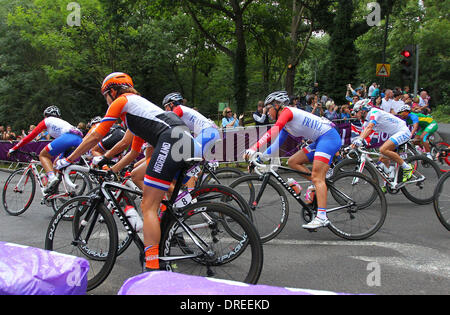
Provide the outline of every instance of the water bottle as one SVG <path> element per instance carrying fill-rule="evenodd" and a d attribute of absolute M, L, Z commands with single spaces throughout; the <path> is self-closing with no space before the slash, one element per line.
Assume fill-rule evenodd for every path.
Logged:
<path fill-rule="evenodd" d="M 305 196 L 306 203 L 310 203 L 309 204 L 313 202 L 315 194 L 315 187 L 314 185 L 310 185 L 307 189 Z"/>
<path fill-rule="evenodd" d="M 124 209 L 127 218 L 130 223 L 136 231 L 137 232 L 141 231 L 143 227 L 143 222 L 141 218 L 134 207 L 129 205 Z"/>
<path fill-rule="evenodd" d="M 298 196 L 301 193 L 302 189 L 301 185 L 296 182 L 293 178 L 288 178 L 287 183 L 294 191 Z"/>
<path fill-rule="evenodd" d="M 40 177 L 42 183 L 44 187 L 47 186 L 48 182 L 48 178 L 46 174 L 42 174 Z"/>

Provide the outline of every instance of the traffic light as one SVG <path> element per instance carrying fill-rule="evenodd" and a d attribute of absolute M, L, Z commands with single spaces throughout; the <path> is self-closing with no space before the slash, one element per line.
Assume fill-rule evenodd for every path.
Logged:
<path fill-rule="evenodd" d="M 414 74 L 413 68 L 413 64 L 414 46 L 412 45 L 408 45 L 401 51 L 401 55 L 402 57 L 400 62 L 402 67 L 401 68 L 401 73 L 404 81 L 405 80 L 413 80 L 413 72 Z"/>

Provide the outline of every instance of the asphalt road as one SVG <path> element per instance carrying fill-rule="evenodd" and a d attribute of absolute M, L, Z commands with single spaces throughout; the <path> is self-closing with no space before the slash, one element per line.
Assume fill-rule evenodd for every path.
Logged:
<path fill-rule="evenodd" d="M 288 223 L 284 231 L 274 240 L 264 246 L 264 266 L 259 284 L 283 287 L 311 289 L 358 294 L 371 294 L 394 295 L 400 294 L 413 295 L 432 294 L 445 295 L 450 294 L 450 234 L 439 222 L 431 205 L 421 206 L 414 204 L 400 194 L 387 196 L 389 205 L 387 220 L 382 229 L 368 240 L 355 242 L 351 242 L 340 239 L 325 228 L 316 233 L 310 233 L 301 228 L 300 213 L 294 206 L 293 199 L 290 203 L 291 211 Z M 36 197 L 31 208 L 18 218 L 10 216 L 0 208 L 0 241 L 9 242 L 43 248 L 45 233 L 50 219 L 53 213 L 51 208 L 41 205 Z M 140 272 L 137 249 L 132 245 L 118 260 L 111 274 L 105 283 L 88 294 L 96 295 L 116 295 L 124 281 Z M 8 173 L 0 172 L 0 183 L 2 187 Z"/>

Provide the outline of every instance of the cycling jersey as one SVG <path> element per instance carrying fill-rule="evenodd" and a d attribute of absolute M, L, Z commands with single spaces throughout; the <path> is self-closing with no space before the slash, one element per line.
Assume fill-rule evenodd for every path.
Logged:
<path fill-rule="evenodd" d="M 197 111 L 191 108 L 181 105 L 177 105 L 173 110 L 174 113 L 181 118 L 181 119 L 196 136 L 200 134 L 203 129 L 210 128 L 217 128 L 214 122 L 207 118 Z"/>
<path fill-rule="evenodd" d="M 201 157 L 210 152 L 209 151 L 216 141 L 220 139 L 220 135 L 214 122 L 207 118 L 197 111 L 188 107 L 181 105 L 177 105 L 173 110 L 174 113 L 181 118 L 181 119 L 194 134 L 196 143 L 195 154 L 196 157 Z"/>
<path fill-rule="evenodd" d="M 323 117 L 319 117 L 303 110 L 292 107 L 285 107 L 281 113 L 275 125 L 250 149 L 256 151 L 272 139 L 272 134 L 279 133 L 284 128 L 287 132 L 295 137 L 302 137 L 310 140 L 315 141 L 322 135 L 334 128 L 332 122 Z"/>
<path fill-rule="evenodd" d="M 43 120 L 33 129 L 31 133 L 24 138 L 12 148 L 16 150 L 32 141 L 35 137 L 39 135 L 42 131 L 47 130 L 52 138 L 56 139 L 44 148 L 53 156 L 57 155 L 64 152 L 69 148 L 73 146 L 78 146 L 81 142 L 83 136 L 81 131 L 76 128 L 69 123 L 59 118 L 53 117 L 48 117 Z"/>
<path fill-rule="evenodd" d="M 172 112 L 166 112 L 154 104 L 139 95 L 128 93 L 120 96 L 110 105 L 105 116 L 96 128 L 95 131 L 104 137 L 119 117 L 124 122 L 126 127 L 132 132 L 134 136 L 132 146 L 132 150 L 140 152 L 145 140 L 156 149 L 149 162 L 144 181 L 146 185 L 163 190 L 167 190 L 171 182 L 180 168 L 184 166 L 184 162 L 180 155 L 184 158 L 192 157 L 193 153 L 190 151 L 185 153 L 184 149 L 193 150 L 193 139 L 190 135 L 189 130 L 180 118 Z M 172 149 L 179 140 L 188 141 L 189 143 L 184 142 L 175 149 L 182 149 L 183 151 L 178 154 L 172 154 Z M 175 127 L 180 127 L 179 132 L 173 132 Z"/>
<path fill-rule="evenodd" d="M 422 129 L 424 129 L 428 127 L 430 125 L 434 123 L 436 123 L 434 119 L 431 116 L 422 114 L 423 113 L 415 113 L 411 112 L 408 116 L 406 120 L 407 124 L 412 125 L 416 123 L 419 123 L 419 127 Z"/>
<path fill-rule="evenodd" d="M 289 107 L 285 107 L 281 113 L 276 123 L 250 150 L 256 151 L 262 147 L 271 140 L 272 136 L 276 133 L 280 133 L 278 139 L 266 150 L 265 155 L 271 155 L 278 150 L 278 148 L 287 137 L 287 133 L 295 137 L 302 137 L 315 142 L 308 147 L 304 149 L 310 161 L 317 160 L 330 164 L 334 155 L 341 148 L 341 139 L 336 129 L 334 128 L 333 123 L 325 118 L 319 117 L 310 113 L 297 108 Z"/>
<path fill-rule="evenodd" d="M 374 124 L 373 130 L 376 132 L 382 132 L 386 133 L 390 136 L 389 140 L 391 140 L 397 147 L 411 139 L 411 132 L 407 126 L 405 121 L 396 116 L 382 110 L 376 108 L 372 108 L 369 112 L 366 117 L 365 127 L 370 123 Z"/>

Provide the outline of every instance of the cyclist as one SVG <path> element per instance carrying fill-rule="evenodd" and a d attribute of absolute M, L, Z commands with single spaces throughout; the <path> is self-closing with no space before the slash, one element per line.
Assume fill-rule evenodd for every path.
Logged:
<path fill-rule="evenodd" d="M 202 146 L 196 148 L 196 156 L 201 157 L 208 153 L 211 148 L 220 137 L 217 127 L 214 122 L 207 118 L 197 111 L 186 106 L 182 105 L 183 98 L 181 94 L 177 92 L 168 94 L 164 97 L 162 105 L 166 111 L 173 111 L 189 128 L 194 134 L 196 142 Z"/>
<path fill-rule="evenodd" d="M 48 106 L 43 113 L 44 119 L 35 127 L 31 133 L 24 138 L 11 149 L 8 151 L 8 156 L 12 153 L 30 142 L 42 132 L 42 131 L 47 130 L 50 136 L 55 139 L 45 147 L 39 154 L 39 158 L 48 178 L 48 184 L 44 191 L 46 194 L 50 192 L 58 182 L 58 179 L 54 172 L 52 159 L 73 147 L 77 147 L 82 141 L 83 135 L 81 131 L 66 121 L 62 120 L 59 108 L 56 106 Z"/>
<path fill-rule="evenodd" d="M 314 141 L 312 144 L 293 155 L 288 161 L 289 167 L 309 174 L 310 170 L 303 164 L 313 162 L 311 177 L 307 178 L 312 181 L 315 187 L 318 207 L 317 216 L 309 223 L 302 226 L 307 229 L 315 229 L 327 226 L 329 223 L 326 213 L 327 199 L 327 188 L 325 179 L 334 155 L 338 152 L 342 144 L 341 137 L 331 121 L 317 116 L 303 110 L 296 108 L 287 106 L 289 103 L 289 97 L 287 91 L 278 91 L 268 95 L 265 101 L 266 108 L 269 115 L 272 120 L 276 120 L 276 124 L 255 144 L 244 154 L 244 158 L 248 160 L 260 149 L 272 139 L 277 141 L 268 148 L 263 154 L 262 159 L 267 161 L 275 152 L 281 144 L 286 138 L 288 134 L 298 137 L 302 137 Z"/>
<path fill-rule="evenodd" d="M 106 151 L 111 149 L 119 142 L 124 138 L 126 131 L 122 125 L 118 124 L 114 124 L 108 133 L 95 147 L 91 149 L 91 154 L 95 157 L 104 155 Z M 97 116 L 92 119 L 90 123 L 91 127 L 89 130 L 88 134 L 94 130 L 101 121 L 103 117 Z"/>
<path fill-rule="evenodd" d="M 163 196 L 180 169 L 185 166 L 185 159 L 192 157 L 193 139 L 189 134 L 189 130 L 180 118 L 173 113 L 163 111 L 161 108 L 142 97 L 134 88 L 134 84 L 130 76 L 121 72 L 110 73 L 104 80 L 101 90 L 109 107 L 104 118 L 96 129 L 86 137 L 77 149 L 67 158 L 58 161 L 57 168 L 61 169 L 68 166 L 77 158 L 94 146 L 105 136 L 119 117 L 134 135 L 132 146 L 136 151 L 140 150 L 145 140 L 155 148 L 155 152 L 149 160 L 144 181 L 143 197 L 141 205 L 144 221 L 145 271 L 159 270 L 160 266 L 159 257 L 159 245 L 161 233 L 157 212 Z"/>
<path fill-rule="evenodd" d="M 377 108 L 373 108 L 369 105 L 362 102 L 358 102 L 353 109 L 358 119 L 365 119 L 364 129 L 360 136 L 353 140 L 352 146 L 356 147 L 360 146 L 364 143 L 364 139 L 374 131 L 387 133 L 390 137 L 380 148 L 380 161 L 385 164 L 386 168 L 389 169 L 390 160 L 393 160 L 399 164 L 403 171 L 403 176 L 402 181 L 405 182 L 412 177 L 413 170 L 412 166 L 406 163 L 395 150 L 402 144 L 410 140 L 411 136 L 411 132 L 403 120 L 387 112 Z"/>
<path fill-rule="evenodd" d="M 427 141 L 429 136 L 435 133 L 438 129 L 438 124 L 431 116 L 420 113 L 411 112 L 411 109 L 409 105 L 405 105 L 400 108 L 398 113 L 402 119 L 404 119 L 408 125 L 413 125 L 412 135 L 415 136 L 415 141 L 419 143 L 425 150 L 426 154 L 428 158 L 433 159 L 429 142 Z"/>

